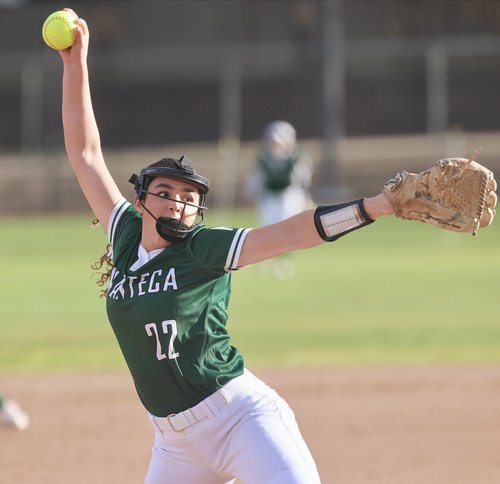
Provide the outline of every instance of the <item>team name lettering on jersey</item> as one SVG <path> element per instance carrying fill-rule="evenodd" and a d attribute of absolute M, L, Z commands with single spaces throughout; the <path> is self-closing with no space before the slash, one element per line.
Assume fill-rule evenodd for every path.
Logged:
<path fill-rule="evenodd" d="M 170 268 L 168 271 L 161 269 L 156 270 L 150 273 L 144 273 L 139 276 L 129 276 L 122 274 L 114 267 L 111 274 L 109 287 L 107 293 L 109 298 L 117 300 L 120 299 L 128 299 L 132 297 L 178 289 L 176 278 L 175 268 Z"/>

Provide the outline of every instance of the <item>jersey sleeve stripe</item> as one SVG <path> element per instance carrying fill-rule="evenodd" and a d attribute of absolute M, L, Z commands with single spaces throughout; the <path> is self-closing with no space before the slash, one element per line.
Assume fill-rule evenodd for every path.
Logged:
<path fill-rule="evenodd" d="M 246 229 L 240 228 L 236 232 L 230 247 L 226 261 L 226 264 L 224 268 L 225 272 L 236 271 L 238 268 L 238 263 L 244 241 L 250 229 Z"/>
<path fill-rule="evenodd" d="M 108 236 L 110 244 L 113 246 L 116 230 L 117 225 L 120 218 L 123 213 L 127 208 L 127 207 L 131 205 L 125 198 L 122 198 L 115 206 L 110 216 L 108 227 L 109 227 Z"/>

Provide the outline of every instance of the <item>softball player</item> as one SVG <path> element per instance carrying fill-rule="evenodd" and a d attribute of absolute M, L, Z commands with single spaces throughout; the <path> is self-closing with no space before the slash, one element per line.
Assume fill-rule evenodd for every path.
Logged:
<path fill-rule="evenodd" d="M 254 202 L 260 226 L 269 225 L 283 220 L 313 206 L 312 199 L 309 193 L 312 177 L 312 164 L 310 158 L 297 143 L 296 130 L 291 124 L 285 121 L 273 121 L 266 126 L 263 131 L 260 149 L 254 169 L 248 177 L 245 186 L 246 196 Z M 260 266 L 264 273 L 271 274 L 280 279 L 286 279 L 292 277 L 296 271 L 291 255 L 287 253 L 275 258 Z"/>
<path fill-rule="evenodd" d="M 236 479 L 248 484 L 310 484 L 320 482 L 315 463 L 301 435 L 292 412 L 285 401 L 272 389 L 245 369 L 242 355 L 231 345 L 226 325 L 232 271 L 290 251 L 314 246 L 372 222 L 378 216 L 391 214 L 392 210 L 384 195 L 340 205 L 308 210 L 277 224 L 254 229 L 217 227 L 209 228 L 202 223 L 209 181 L 195 171 L 187 158 L 167 158 L 145 168 L 131 178 L 135 191 L 133 205 L 125 200 L 105 165 L 91 101 L 87 64 L 89 33 L 85 21 L 79 18 L 75 46 L 60 52 L 64 65 L 62 115 L 67 156 L 90 206 L 108 234 L 113 265 L 107 290 L 107 314 L 133 378 L 138 395 L 149 415 L 155 434 L 152 456 L 145 480 L 146 484 L 210 484 L 232 482 Z"/>
<path fill-rule="evenodd" d="M 298 213 L 312 205 L 311 198 L 309 192 L 312 176 L 312 164 L 308 155 L 298 146 L 295 128 L 289 123 L 285 121 L 273 121 L 264 128 L 261 142 L 261 146 L 253 172 L 249 175 L 245 189 L 248 196 L 255 202 L 259 219 L 261 225 L 267 225 L 281 221 Z"/>
<path fill-rule="evenodd" d="M 29 425 L 29 417 L 28 415 L 15 400 L 8 399 L 0 393 L 0 420 L 4 425 L 16 428 L 22 430 L 26 429 Z"/>

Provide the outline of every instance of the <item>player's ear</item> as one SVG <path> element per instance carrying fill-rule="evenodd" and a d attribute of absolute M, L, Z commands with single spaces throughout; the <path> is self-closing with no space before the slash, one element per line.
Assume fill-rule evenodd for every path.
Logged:
<path fill-rule="evenodd" d="M 134 201 L 133 199 L 134 206 L 139 213 L 142 214 L 143 214 L 143 208 L 137 195 L 134 195 Z"/>

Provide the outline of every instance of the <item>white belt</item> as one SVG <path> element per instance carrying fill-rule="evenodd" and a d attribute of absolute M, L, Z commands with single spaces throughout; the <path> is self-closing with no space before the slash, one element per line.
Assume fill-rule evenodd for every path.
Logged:
<path fill-rule="evenodd" d="M 152 420 L 160 430 L 179 432 L 206 418 L 214 418 L 219 414 L 218 410 L 230 403 L 237 394 L 241 394 L 243 391 L 247 391 L 247 386 L 244 382 L 247 373 L 245 370 L 245 374 L 235 378 L 218 390 L 193 407 L 181 412 L 163 417 L 152 416 Z"/>

